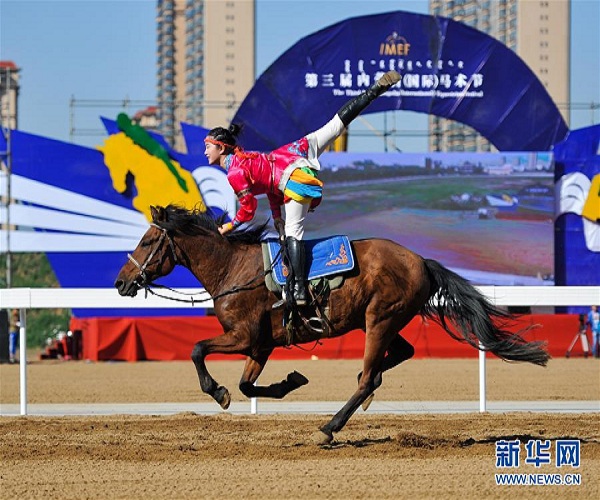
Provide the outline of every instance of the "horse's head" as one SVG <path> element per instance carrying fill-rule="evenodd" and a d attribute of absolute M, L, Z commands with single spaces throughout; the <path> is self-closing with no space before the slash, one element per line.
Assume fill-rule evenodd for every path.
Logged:
<path fill-rule="evenodd" d="M 121 296 L 135 296 L 138 290 L 145 287 L 161 276 L 165 276 L 171 272 L 177 263 L 176 249 L 169 231 L 166 226 L 168 217 L 167 211 L 161 207 L 151 207 L 152 224 L 141 239 L 133 253 L 128 255 L 128 261 L 121 269 L 114 284 Z"/>

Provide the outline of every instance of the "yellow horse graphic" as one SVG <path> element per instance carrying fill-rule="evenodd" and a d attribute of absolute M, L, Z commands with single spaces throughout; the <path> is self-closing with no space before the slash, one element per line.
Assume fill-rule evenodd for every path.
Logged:
<path fill-rule="evenodd" d="M 174 160 L 170 160 L 170 167 L 174 167 L 176 175 L 167 166 L 163 160 L 150 154 L 143 148 L 138 145 L 122 131 L 108 137 L 98 149 L 103 153 L 105 164 L 109 170 L 113 187 L 118 193 L 123 193 L 127 190 L 126 180 L 129 172 L 133 177 L 137 193 L 133 200 L 134 208 L 144 214 L 147 220 L 151 222 L 150 205 L 166 206 L 170 204 L 176 204 L 189 209 L 196 207 L 204 212 L 207 208 L 196 183 L 191 173 L 181 167 L 179 163 Z"/>

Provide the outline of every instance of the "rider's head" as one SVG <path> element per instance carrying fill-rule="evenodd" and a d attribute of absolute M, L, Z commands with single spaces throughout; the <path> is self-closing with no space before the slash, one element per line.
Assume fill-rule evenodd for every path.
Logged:
<path fill-rule="evenodd" d="M 237 137 L 241 129 L 240 125 L 233 124 L 228 127 L 230 128 L 217 127 L 210 130 L 205 139 L 205 154 L 211 165 L 221 163 L 221 158 L 234 153 L 239 153 L 243 150 L 237 145 Z"/>
<path fill-rule="evenodd" d="M 235 148 L 237 144 L 237 136 L 240 131 L 240 126 L 232 123 L 227 129 L 223 127 L 217 127 L 210 130 L 207 135 L 205 142 L 210 142 L 215 143 L 229 150 L 228 153 L 232 152 Z"/>
<path fill-rule="evenodd" d="M 210 130 L 205 139 L 205 154 L 211 165 L 220 163 L 221 156 L 234 153 L 237 146 L 237 136 L 240 130 L 239 126 L 233 123 L 229 128 L 217 127 Z"/>

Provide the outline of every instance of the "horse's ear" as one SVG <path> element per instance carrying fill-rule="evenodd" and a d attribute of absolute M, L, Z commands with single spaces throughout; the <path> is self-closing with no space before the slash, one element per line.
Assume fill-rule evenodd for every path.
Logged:
<path fill-rule="evenodd" d="M 166 212 L 164 208 L 160 207 L 150 206 L 150 211 L 152 219 L 152 221 L 156 223 L 161 221 L 165 221 L 166 219 Z"/>

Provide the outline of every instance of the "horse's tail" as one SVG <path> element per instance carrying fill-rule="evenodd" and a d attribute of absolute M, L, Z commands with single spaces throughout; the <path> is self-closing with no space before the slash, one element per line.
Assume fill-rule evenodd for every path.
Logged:
<path fill-rule="evenodd" d="M 432 283 L 429 299 L 420 311 L 422 315 L 438 323 L 451 336 L 457 340 L 468 343 L 478 349 L 489 351 L 503 359 L 513 361 L 524 361 L 545 366 L 550 357 L 544 348 L 545 342 L 527 342 L 520 335 L 529 328 L 513 333 L 506 329 L 514 323 L 515 317 L 507 312 L 497 308 L 483 295 L 465 279 L 444 267 L 439 262 L 426 258 L 424 262 Z M 454 330 L 449 324 L 454 324 Z"/>

